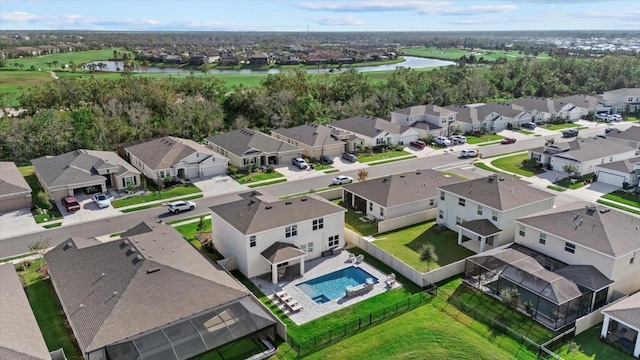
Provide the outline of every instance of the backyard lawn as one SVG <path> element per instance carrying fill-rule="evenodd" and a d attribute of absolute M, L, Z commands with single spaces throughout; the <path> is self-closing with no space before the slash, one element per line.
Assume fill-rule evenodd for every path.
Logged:
<path fill-rule="evenodd" d="M 631 193 L 627 193 L 619 190 L 612 193 L 606 194 L 602 196 L 602 198 L 611 200 L 625 204 L 633 207 L 640 208 L 640 196 L 636 194 Z"/>
<path fill-rule="evenodd" d="M 457 234 L 449 230 L 445 230 L 439 231 L 432 228 L 436 221 L 430 221 L 428 222 L 408 227 L 391 232 L 376 235 L 375 245 L 395 256 L 413 268 L 421 272 L 425 272 L 463 259 L 474 254 L 471 251 L 457 244 Z M 419 253 L 421 246 L 429 242 L 434 245 L 436 253 L 439 259 L 435 264 L 428 264 L 419 262 Z"/>
<path fill-rule="evenodd" d="M 112 206 L 116 208 L 139 204 L 143 204 L 149 202 L 172 198 L 174 197 L 181 196 L 198 193 L 201 193 L 201 189 L 193 185 L 191 186 L 179 186 L 169 189 L 161 191 L 159 195 L 157 192 L 151 192 L 150 194 L 144 195 L 134 196 L 122 199 L 115 200 L 111 202 Z"/>
<path fill-rule="evenodd" d="M 408 152 L 404 151 L 386 151 L 388 152 L 383 152 L 371 155 L 366 155 L 357 157 L 357 161 L 361 163 L 365 163 L 382 160 L 412 155 Z"/>
<path fill-rule="evenodd" d="M 29 185 L 34 195 L 43 190 L 36 177 L 34 171 L 34 166 L 29 163 L 24 165 L 18 166 L 18 169 Z M 45 212 L 40 213 L 32 211 L 35 222 L 39 224 L 45 222 L 64 219 L 61 213 L 55 204 L 53 204 L 52 209 L 48 210 Z"/>
<path fill-rule="evenodd" d="M 372 235 L 378 232 L 376 224 L 371 221 L 363 221 L 359 219 L 365 215 L 362 213 L 356 213 L 355 209 L 344 207 L 348 210 L 345 215 L 345 227 L 349 229 L 354 231 L 362 236 Z M 331 200 L 335 204 L 340 204 L 341 198 L 336 200 Z"/>
<path fill-rule="evenodd" d="M 505 171 L 518 174 L 523 176 L 530 177 L 543 172 L 542 170 L 532 169 L 523 166 L 523 161 L 528 160 L 528 153 L 519 154 L 500 158 L 493 160 L 490 164 Z"/>
<path fill-rule="evenodd" d="M 579 345 L 579 350 L 570 353 L 568 343 L 560 347 L 555 353 L 565 359 L 578 360 L 594 360 L 605 359 L 628 360 L 634 359 L 633 357 L 626 354 L 612 346 L 600 340 L 601 323 L 576 336 L 573 340 Z"/>
<path fill-rule="evenodd" d="M 487 142 L 500 140 L 504 139 L 504 136 L 499 135 L 495 134 L 486 134 L 484 135 L 478 136 L 468 135 L 466 136 L 468 145 L 469 144 L 477 144 Z"/>

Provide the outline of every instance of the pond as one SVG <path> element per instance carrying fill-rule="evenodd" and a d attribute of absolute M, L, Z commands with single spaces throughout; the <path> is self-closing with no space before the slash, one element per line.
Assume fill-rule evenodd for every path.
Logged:
<path fill-rule="evenodd" d="M 414 69 L 455 65 L 454 62 L 417 57 L 405 56 L 405 61 L 401 63 L 386 64 L 367 66 L 353 67 L 361 72 L 365 72 L 394 70 L 398 67 L 414 68 Z M 276 69 L 261 70 L 247 69 L 241 69 L 237 70 L 227 69 L 220 70 L 216 69 L 209 69 L 207 73 L 212 74 L 277 74 L 282 70 Z M 200 70 L 188 69 L 171 67 L 165 68 L 151 67 L 145 72 L 152 73 L 170 73 L 181 74 L 200 73 Z M 96 61 L 85 65 L 102 63 L 106 65 L 105 71 L 120 71 L 123 64 L 121 61 Z M 310 73 L 320 73 L 331 72 L 332 69 L 326 68 L 312 68 L 310 67 L 306 70 Z M 332 71 L 342 71 L 349 69 L 349 65 L 343 65 L 342 70 L 334 69 Z M 142 72 L 141 69 L 136 72 Z"/>

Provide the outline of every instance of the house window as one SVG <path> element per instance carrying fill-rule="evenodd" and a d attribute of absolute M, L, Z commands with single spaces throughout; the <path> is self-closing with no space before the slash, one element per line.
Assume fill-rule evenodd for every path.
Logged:
<path fill-rule="evenodd" d="M 330 236 L 328 239 L 328 246 L 331 247 L 338 246 L 339 244 L 339 235 L 333 235 L 335 236 Z"/>
<path fill-rule="evenodd" d="M 519 235 L 521 236 L 525 236 L 525 227 L 521 225 L 519 227 Z"/>
<path fill-rule="evenodd" d="M 445 200 L 445 194 L 442 190 L 440 193 L 440 200 L 443 201 Z"/>
<path fill-rule="evenodd" d="M 163 170 L 156 173 L 158 178 L 161 179 L 163 179 L 170 176 L 170 171 L 168 170 Z"/>
<path fill-rule="evenodd" d="M 299 247 L 302 251 L 307 252 L 307 246 L 306 244 L 302 244 L 300 245 L 299 246 Z"/>
<path fill-rule="evenodd" d="M 574 244 L 567 242 L 565 244 L 565 248 L 564 250 L 570 253 L 575 253 L 575 244 Z"/>
<path fill-rule="evenodd" d="M 445 217 L 443 216 L 444 214 L 443 210 L 438 210 L 438 217 L 439 219 L 443 219 Z"/>
<path fill-rule="evenodd" d="M 287 238 L 297 236 L 297 225 L 293 225 L 291 226 L 287 226 L 285 229 L 285 237 Z"/>
<path fill-rule="evenodd" d="M 137 185 L 136 177 L 134 176 L 131 176 L 123 178 L 123 186 L 128 188 L 129 184 Z"/>
<path fill-rule="evenodd" d="M 456 223 L 457 225 L 463 223 L 461 222 L 465 222 L 463 221 L 465 220 L 460 217 L 456 217 Z"/>
<path fill-rule="evenodd" d="M 463 207 L 465 207 L 466 203 L 466 200 L 462 198 L 459 198 L 459 202 L 458 204 Z"/>
<path fill-rule="evenodd" d="M 384 142 L 384 138 L 377 138 L 376 141 L 376 145 L 382 145 L 386 142 Z"/>
<path fill-rule="evenodd" d="M 314 231 L 319 229 L 323 229 L 323 218 L 318 218 L 320 219 L 314 219 L 313 222 L 313 229 Z"/>
<path fill-rule="evenodd" d="M 539 243 L 543 245 L 547 244 L 546 243 L 546 234 L 544 233 L 540 233 L 539 239 Z"/>
<path fill-rule="evenodd" d="M 251 238 L 249 240 L 250 244 L 250 247 L 255 247 L 256 245 L 256 237 L 257 236 L 253 235 L 249 237 Z"/>
<path fill-rule="evenodd" d="M 384 217 L 384 208 L 380 208 L 380 212 L 379 212 L 381 217 Z"/>
<path fill-rule="evenodd" d="M 313 244 L 314 246 L 313 242 L 309 242 L 307 245 L 307 252 L 309 253 L 313 252 Z"/>
<path fill-rule="evenodd" d="M 369 202 L 369 211 L 372 211 L 373 209 L 373 203 L 371 202 Z"/>
<path fill-rule="evenodd" d="M 498 212 L 494 210 L 492 213 L 492 219 L 493 221 L 497 221 L 498 219 Z"/>
<path fill-rule="evenodd" d="M 490 246 L 493 246 L 494 242 L 494 240 L 495 236 L 490 236 L 486 238 L 486 244 Z"/>
<path fill-rule="evenodd" d="M 483 209 L 481 205 L 478 205 L 477 210 L 477 214 L 482 216 L 483 214 Z"/>

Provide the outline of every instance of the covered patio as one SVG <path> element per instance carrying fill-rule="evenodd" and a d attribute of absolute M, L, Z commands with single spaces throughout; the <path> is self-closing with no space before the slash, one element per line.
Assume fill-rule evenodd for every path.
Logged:
<path fill-rule="evenodd" d="M 494 242 L 494 237 L 502 232 L 502 230 L 496 226 L 490 221 L 487 219 L 476 220 L 468 221 L 458 224 L 458 244 L 467 248 L 477 253 L 481 253 L 485 251 L 493 248 Z M 471 240 L 463 241 L 465 234 L 470 235 L 467 237 Z"/>
<path fill-rule="evenodd" d="M 634 357 L 640 357 L 640 336 L 638 336 L 640 332 L 640 293 L 637 293 L 612 304 L 602 311 L 604 319 L 601 331 L 601 337 L 605 338 L 610 343 L 619 345 L 627 352 L 633 354 Z"/>
<path fill-rule="evenodd" d="M 271 280 L 273 284 L 278 284 L 279 280 L 285 275 L 286 268 L 290 262 L 295 262 L 299 260 L 299 272 L 302 277 L 305 273 L 304 259 L 306 252 L 291 244 L 279 242 L 275 242 L 275 243 L 262 252 L 261 254 L 271 266 Z"/>

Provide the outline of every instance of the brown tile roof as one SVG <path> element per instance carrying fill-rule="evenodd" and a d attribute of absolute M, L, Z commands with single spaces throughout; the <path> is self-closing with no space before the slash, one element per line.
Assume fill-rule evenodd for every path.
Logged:
<path fill-rule="evenodd" d="M 439 187 L 439 189 L 452 193 L 460 197 L 464 198 L 500 211 L 504 211 L 547 199 L 553 198 L 556 196 L 548 192 L 531 187 L 529 183 L 511 176 L 503 175 L 500 174 Z"/>

